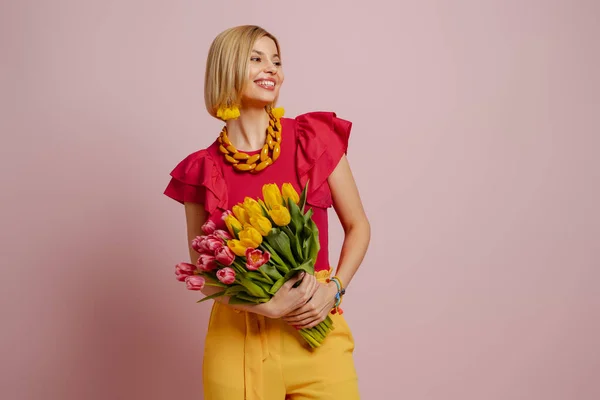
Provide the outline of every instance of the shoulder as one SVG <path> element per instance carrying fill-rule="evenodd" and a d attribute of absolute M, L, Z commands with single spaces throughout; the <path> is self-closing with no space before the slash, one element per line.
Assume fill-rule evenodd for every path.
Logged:
<path fill-rule="evenodd" d="M 343 153 L 346 152 L 352 127 L 352 122 L 337 116 L 336 112 L 330 111 L 314 111 L 301 114 L 292 119 L 298 142 L 302 146 L 306 146 L 315 147 L 316 143 L 321 143 L 317 147 L 334 147 L 342 149 Z"/>
<path fill-rule="evenodd" d="M 332 205 L 332 199 L 327 180 L 344 155 L 347 153 L 350 133 L 352 125 L 350 121 L 337 117 L 336 112 L 326 111 L 314 111 L 299 115 L 294 118 L 297 146 L 297 170 L 302 186 L 310 181 L 307 200 L 311 205 L 325 208 Z"/>
<path fill-rule="evenodd" d="M 170 172 L 171 179 L 164 193 L 168 196 L 182 203 L 186 202 L 190 202 L 203 204 L 206 210 L 210 213 L 215 212 L 218 208 L 225 209 L 227 202 L 227 194 L 226 185 L 222 176 L 221 169 L 215 156 L 216 147 L 214 143 L 211 146 L 194 152 L 188 155 L 176 165 L 174 169 Z"/>
<path fill-rule="evenodd" d="M 313 111 L 298 115 L 294 118 L 288 119 L 293 121 L 297 133 L 302 136 L 316 136 L 322 139 L 332 139 L 331 135 L 336 136 L 345 141 L 348 140 L 352 126 L 352 122 L 337 116 L 336 112 L 330 111 Z"/>
<path fill-rule="evenodd" d="M 182 177 L 196 174 L 201 170 L 212 170 L 216 165 L 215 158 L 216 142 L 207 147 L 193 152 L 184 157 L 182 160 L 177 163 L 170 175 L 174 177 Z"/>

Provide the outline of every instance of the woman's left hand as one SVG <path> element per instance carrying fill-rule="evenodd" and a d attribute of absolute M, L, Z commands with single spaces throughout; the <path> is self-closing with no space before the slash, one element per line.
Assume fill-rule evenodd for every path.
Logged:
<path fill-rule="evenodd" d="M 310 300 L 306 303 L 293 311 L 282 317 L 283 320 L 297 329 L 306 329 L 314 327 L 324 320 L 332 309 L 335 303 L 335 296 L 337 292 L 337 286 L 332 282 L 326 284 L 320 283 L 318 288 Z"/>

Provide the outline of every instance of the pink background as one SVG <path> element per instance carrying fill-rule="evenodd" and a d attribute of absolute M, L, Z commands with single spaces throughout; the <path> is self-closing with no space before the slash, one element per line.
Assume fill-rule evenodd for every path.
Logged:
<path fill-rule="evenodd" d="M 280 37 L 287 78 L 280 100 L 290 117 L 311 110 L 332 110 L 355 123 L 349 155 L 373 229 L 371 249 L 345 300 L 346 315 L 357 339 L 356 359 L 363 399 L 458 400 L 590 400 L 600 398 L 600 271 L 600 162 L 600 89 L 599 2 L 589 1 L 345 1 L 239 1 L 48 0 L 3 2 L 0 11 L 0 117 L 2 304 L 0 398 L 8 400 L 202 399 L 200 373 L 208 305 L 196 305 L 197 296 L 174 280 L 173 264 L 187 259 L 183 207 L 162 195 L 170 171 L 181 158 L 213 141 L 222 125 L 203 110 L 203 67 L 211 39 L 226 27 L 247 23 L 260 24 Z M 334 223 L 331 252 L 336 256 L 341 243 L 341 229 Z"/>

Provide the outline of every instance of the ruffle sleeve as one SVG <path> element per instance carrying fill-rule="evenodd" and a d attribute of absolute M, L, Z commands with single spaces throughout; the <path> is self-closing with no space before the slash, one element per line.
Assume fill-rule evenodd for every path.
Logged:
<path fill-rule="evenodd" d="M 325 208 L 332 206 L 332 196 L 327 179 L 347 152 L 352 122 L 338 118 L 334 112 L 312 112 L 296 117 L 296 125 L 298 145 L 297 150 L 297 169 L 300 182 L 303 187 L 309 181 L 307 203 L 314 206 Z"/>
<path fill-rule="evenodd" d="M 227 208 L 227 188 L 220 171 L 208 151 L 205 149 L 191 154 L 184 159 L 175 167 L 171 173 L 171 179 L 166 188 L 164 194 L 173 199 L 181 203 L 188 202 L 193 202 L 203 204 L 206 211 L 211 214 L 218 209 L 223 210 Z"/>

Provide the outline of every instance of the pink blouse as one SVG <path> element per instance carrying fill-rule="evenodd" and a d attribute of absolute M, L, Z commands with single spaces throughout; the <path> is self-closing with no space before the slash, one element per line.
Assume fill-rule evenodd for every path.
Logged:
<path fill-rule="evenodd" d="M 224 211 L 243 201 L 246 196 L 254 198 L 262 197 L 262 186 L 267 183 L 275 183 L 280 186 L 289 181 L 299 193 L 309 180 L 307 203 L 314 211 L 313 219 L 319 230 L 320 249 L 315 266 L 316 271 L 330 268 L 328 253 L 328 223 L 327 208 L 332 207 L 332 196 L 327 180 L 347 150 L 352 123 L 337 117 L 333 112 L 312 112 L 298 116 L 294 119 L 281 118 L 282 130 L 281 155 L 276 162 L 259 173 L 238 172 L 227 162 L 219 151 L 217 141 L 208 147 L 188 155 L 171 171 L 171 180 L 163 193 L 179 202 L 193 202 L 202 204 L 212 220 L 222 226 L 221 216 Z M 251 154 L 258 152 L 246 152 Z"/>

